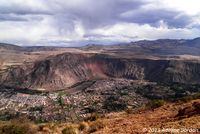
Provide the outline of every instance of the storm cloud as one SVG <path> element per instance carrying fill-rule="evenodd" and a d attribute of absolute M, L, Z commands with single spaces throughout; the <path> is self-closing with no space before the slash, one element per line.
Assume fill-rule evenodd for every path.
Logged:
<path fill-rule="evenodd" d="M 200 19 L 199 15 L 200 9 L 196 5 L 200 4 L 200 2 L 194 0 L 190 0 L 189 4 L 187 0 L 176 0 L 176 2 L 169 0 L 103 0 L 99 1 L 93 0 L 28 0 L 0 0 L 0 41 L 2 42 L 15 43 L 23 45 L 67 45 L 71 46 L 76 45 L 80 45 L 90 43 L 105 43 L 127 42 L 142 39 L 174 38 L 194 38 L 200 35 Z M 188 9 L 192 6 L 192 10 Z"/>

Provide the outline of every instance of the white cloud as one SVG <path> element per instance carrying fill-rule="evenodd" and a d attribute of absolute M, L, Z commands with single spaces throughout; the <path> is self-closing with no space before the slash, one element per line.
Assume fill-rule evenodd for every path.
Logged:
<path fill-rule="evenodd" d="M 124 42 L 132 41 L 136 39 L 146 39 L 169 38 L 193 38 L 200 35 L 198 27 L 200 26 L 200 17 L 199 15 L 200 11 L 199 4 L 200 6 L 200 1 L 196 0 L 102 0 L 100 1 L 90 0 L 26 0 L 0 0 L 0 42 L 18 43 L 23 45 L 30 44 L 35 44 L 57 42 L 80 42 L 97 40 L 100 42 L 110 41 L 108 42 L 126 41 Z"/>
<path fill-rule="evenodd" d="M 187 13 L 189 15 L 196 15 L 200 13 L 200 7 L 199 9 L 200 1 L 198 0 L 142 0 L 148 2 L 148 4 L 144 5 L 143 8 L 146 9 L 150 9 L 154 8 L 155 9 L 164 8 L 168 9 L 181 11 Z"/>
<path fill-rule="evenodd" d="M 190 15 L 196 15 L 200 13 L 200 7 L 199 9 L 200 1 L 198 0 L 160 0 L 163 5 L 164 5 L 171 8 L 185 12 Z"/>
<path fill-rule="evenodd" d="M 1 28 L 0 36 L 0 40 L 9 41 L 9 40 L 13 40 L 18 42 L 22 41 L 31 42 L 36 42 L 42 38 L 42 37 L 47 35 L 50 36 L 58 33 L 55 32 L 57 32 L 56 29 L 55 29 L 49 25 L 49 19 L 46 18 L 40 21 L 33 21 L 35 20 L 19 22 L 7 21 L 0 22 L 0 30 Z"/>
<path fill-rule="evenodd" d="M 168 38 L 175 39 L 179 38 L 183 38 L 187 39 L 188 38 L 192 38 L 200 34 L 200 32 L 198 29 L 192 28 L 194 29 L 184 28 L 183 29 L 177 28 L 178 29 L 174 28 L 171 29 L 167 28 L 166 24 L 162 24 L 165 22 L 161 21 L 161 23 L 160 27 L 153 27 L 147 24 L 143 25 L 139 25 L 134 23 L 120 23 L 116 24 L 113 26 L 105 27 L 100 29 L 96 29 L 90 32 L 93 34 L 103 35 L 105 36 L 112 37 L 114 37 L 109 39 L 115 41 L 116 41 L 117 38 L 119 42 L 123 41 L 129 41 L 145 39 L 149 39 Z"/>

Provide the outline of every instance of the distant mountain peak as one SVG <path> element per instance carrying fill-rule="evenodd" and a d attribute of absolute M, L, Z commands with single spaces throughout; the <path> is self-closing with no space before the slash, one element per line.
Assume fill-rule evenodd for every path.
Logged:
<path fill-rule="evenodd" d="M 5 43 L 0 43 L 0 49 L 13 50 L 20 50 L 21 48 L 21 47 L 16 45 Z"/>

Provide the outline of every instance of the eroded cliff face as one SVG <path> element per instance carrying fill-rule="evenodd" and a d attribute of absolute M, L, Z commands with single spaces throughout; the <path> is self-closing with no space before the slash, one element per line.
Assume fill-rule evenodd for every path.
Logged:
<path fill-rule="evenodd" d="M 182 61 L 156 60 L 138 59 L 134 59 L 118 58 L 100 54 L 78 54 L 66 53 L 51 57 L 37 62 L 32 65 L 24 66 L 13 68 L 8 71 L 0 76 L 1 85 L 15 87 L 28 88 L 39 89 L 52 90 L 56 90 L 63 89 L 69 87 L 78 82 L 92 79 L 101 78 L 122 78 L 140 80 L 146 80 L 158 82 L 171 82 L 192 83 L 196 83 L 200 82 L 200 63 L 196 62 Z"/>

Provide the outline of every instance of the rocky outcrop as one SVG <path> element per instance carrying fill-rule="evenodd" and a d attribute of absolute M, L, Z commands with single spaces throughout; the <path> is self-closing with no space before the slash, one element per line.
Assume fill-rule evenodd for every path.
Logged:
<path fill-rule="evenodd" d="M 82 81 L 98 78 L 121 78 L 141 80 L 146 80 L 160 82 L 169 82 L 192 83 L 196 83 L 200 82 L 200 63 L 190 61 L 161 60 L 137 59 L 116 58 L 108 55 L 98 54 L 79 54 L 65 53 L 56 56 L 50 57 L 42 61 L 38 61 L 32 65 L 13 68 L 9 71 L 5 73 L 0 76 L 1 85 L 18 87 L 39 89 L 54 90 L 62 89 L 71 86 L 76 83 Z"/>

